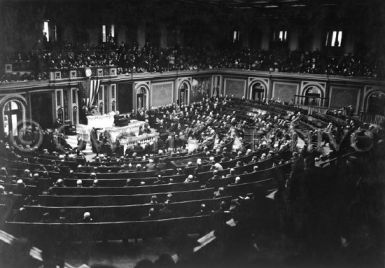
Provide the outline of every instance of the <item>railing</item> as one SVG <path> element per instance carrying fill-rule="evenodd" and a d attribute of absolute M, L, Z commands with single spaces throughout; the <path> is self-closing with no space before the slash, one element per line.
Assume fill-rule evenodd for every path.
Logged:
<path fill-rule="evenodd" d="M 306 113 L 310 115 L 315 112 L 318 113 L 322 114 L 326 114 L 327 110 L 329 109 L 329 107 L 325 107 L 319 106 L 308 105 L 296 104 L 295 107 L 305 110 L 309 113 Z"/>
<path fill-rule="evenodd" d="M 50 75 L 50 81 L 54 81 L 73 80 L 80 78 L 85 78 L 86 76 L 86 69 L 90 69 L 91 71 L 91 76 L 94 77 L 116 77 L 117 75 L 117 67 L 115 66 L 97 66 L 95 67 L 91 67 L 64 69 L 52 69 L 49 71 Z"/>
<path fill-rule="evenodd" d="M 294 103 L 295 103 L 299 105 L 313 106 L 316 107 L 316 106 L 321 107 L 325 105 L 328 101 L 328 98 L 323 98 L 319 96 L 315 95 L 296 95 L 294 96 L 295 98 Z"/>
<path fill-rule="evenodd" d="M 23 61 L 21 62 L 15 62 L 11 64 L 12 63 L 5 64 L 5 73 L 20 72 L 24 72 L 32 70 L 30 61 Z"/>

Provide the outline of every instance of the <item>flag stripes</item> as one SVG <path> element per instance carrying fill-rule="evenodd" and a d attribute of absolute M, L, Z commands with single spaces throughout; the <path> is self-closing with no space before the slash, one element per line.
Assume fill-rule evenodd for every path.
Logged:
<path fill-rule="evenodd" d="M 92 79 L 92 77 L 90 81 L 90 82 L 88 98 L 87 102 L 87 106 L 90 107 L 94 104 L 94 102 L 98 95 L 100 86 L 100 80 L 97 78 Z"/>

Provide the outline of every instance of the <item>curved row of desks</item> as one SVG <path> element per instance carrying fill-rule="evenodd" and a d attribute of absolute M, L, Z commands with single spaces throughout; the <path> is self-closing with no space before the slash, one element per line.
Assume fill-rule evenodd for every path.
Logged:
<path fill-rule="evenodd" d="M 140 220 L 147 216 L 150 208 L 160 209 L 164 208 L 162 204 L 152 204 L 148 203 L 146 204 L 114 206 L 91 206 L 87 207 L 77 206 L 54 207 L 48 206 L 24 206 L 24 210 L 17 220 L 21 219 L 28 222 L 37 222 L 42 220 L 43 214 L 48 213 L 45 222 L 57 222 L 60 216 L 65 216 L 65 222 L 77 222 L 81 221 L 85 212 L 90 212 L 94 221 L 101 222 L 127 221 Z M 172 202 L 167 205 L 167 211 L 158 213 L 157 218 L 178 217 L 194 216 L 200 209 L 201 204 L 204 203 L 208 211 L 219 209 L 219 205 L 223 200 L 228 204 L 232 197 L 227 195 L 226 197 L 202 199 L 178 202 Z"/>
<path fill-rule="evenodd" d="M 62 240 L 69 241 L 114 239 L 161 236 L 164 237 L 170 234 L 183 233 L 199 233 L 208 229 L 214 226 L 213 219 L 209 216 L 193 216 L 191 217 L 171 218 L 165 219 L 138 221 L 99 222 L 83 223 L 67 223 L 15 222 L 7 222 L 5 225 L 5 230 L 17 236 L 29 237 L 32 241 L 46 239 L 50 241 L 58 241 Z"/>

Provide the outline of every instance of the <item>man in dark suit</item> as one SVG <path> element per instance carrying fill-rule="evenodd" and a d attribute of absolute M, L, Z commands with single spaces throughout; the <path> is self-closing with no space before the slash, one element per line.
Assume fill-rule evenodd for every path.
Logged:
<path fill-rule="evenodd" d="M 57 129 L 60 128 L 63 124 L 60 118 L 57 118 L 53 126 L 55 128 L 53 129 Z"/>
<path fill-rule="evenodd" d="M 149 163 L 146 164 L 146 170 L 149 171 L 155 171 L 156 169 L 156 164 L 155 164 L 153 159 L 149 159 Z"/>
<path fill-rule="evenodd" d="M 159 211 L 159 218 L 170 218 L 174 217 L 172 210 L 169 207 L 168 201 L 167 203 L 166 201 L 163 205 L 163 206 Z"/>
<path fill-rule="evenodd" d="M 92 149 L 93 153 L 96 153 L 98 155 L 100 151 L 100 141 L 99 143 L 98 138 L 97 130 L 96 128 L 92 128 L 92 130 L 90 132 L 90 137 Z"/>
<path fill-rule="evenodd" d="M 202 203 L 200 207 L 200 210 L 195 213 L 194 216 L 200 216 L 207 215 L 209 212 L 208 207 L 207 209 L 206 204 Z"/>
<path fill-rule="evenodd" d="M 174 136 L 170 135 L 169 135 L 166 141 L 166 149 L 173 151 L 174 151 L 175 147 L 175 140 Z"/>
<path fill-rule="evenodd" d="M 152 206 L 149 210 L 148 215 L 142 219 L 145 221 L 148 220 L 154 220 L 158 218 L 158 214 L 155 208 L 153 207 Z"/>

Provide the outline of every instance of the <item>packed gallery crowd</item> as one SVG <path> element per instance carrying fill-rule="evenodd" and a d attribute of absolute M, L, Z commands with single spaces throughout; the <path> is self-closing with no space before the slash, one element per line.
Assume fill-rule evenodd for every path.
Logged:
<path fill-rule="evenodd" d="M 114 66 L 118 67 L 118 73 L 162 72 L 180 70 L 196 70 L 229 68 L 247 70 L 300 73 L 372 77 L 384 77 L 384 65 L 380 60 L 371 56 L 361 56 L 349 54 L 338 54 L 334 56 L 330 53 L 318 51 L 289 51 L 285 49 L 260 50 L 245 48 L 233 48 L 219 49 L 184 47 L 166 48 L 155 47 L 148 43 L 140 49 L 137 45 L 129 46 L 123 43 L 118 45 L 108 43 L 95 47 L 85 45 L 79 46 L 67 45 L 61 48 L 38 50 L 28 53 L 19 53 L 3 55 L 2 62 L 13 64 L 13 73 L 2 73 L 1 81 L 32 80 L 41 80 L 48 79 L 49 70 L 68 70 L 89 67 Z"/>
<path fill-rule="evenodd" d="M 207 216 L 212 220 L 210 227 L 214 228 L 216 239 L 221 246 L 222 255 L 215 257 L 183 255 L 195 245 L 183 230 L 161 233 L 174 246 L 181 258 L 178 262 L 164 254 L 155 264 L 148 260 L 139 262 L 137 267 L 194 267 L 201 262 L 216 267 L 226 264 L 239 265 L 251 265 L 259 253 L 258 243 L 270 247 L 268 240 L 278 239 L 282 244 L 291 245 L 292 251 L 284 254 L 298 257 L 311 255 L 318 260 L 344 256 L 344 260 L 350 264 L 357 253 L 373 262 L 370 256 L 378 256 L 383 241 L 381 233 L 381 190 L 383 186 L 380 176 L 383 172 L 383 131 L 369 126 L 349 118 L 336 117 L 334 121 L 321 117 L 311 117 L 327 126 L 320 132 L 308 124 L 303 135 L 296 129 L 309 117 L 294 108 L 277 103 L 268 104 L 243 100 L 211 98 L 185 107 L 173 105 L 158 108 L 135 116 L 148 121 L 150 126 L 165 134 L 157 148 L 153 147 L 146 151 L 146 145 L 137 144 L 120 155 L 99 155 L 91 161 L 85 161 L 80 148 L 66 148 L 63 152 L 49 146 L 29 153 L 21 152 L 6 140 L 0 144 L 2 162 L 8 164 L 1 169 L 2 196 L 20 196 L 24 198 L 20 205 L 14 205 L 12 212 L 7 219 L 9 223 L 39 224 L 96 223 L 119 222 L 125 220 L 150 222 L 178 217 L 190 217 L 195 220 Z M 136 206 L 118 206 L 110 202 L 121 193 L 137 193 L 136 199 L 143 198 Z M 102 200 L 97 209 L 88 210 L 78 207 L 95 201 L 100 194 L 110 196 Z M 369 130 L 373 135 L 369 143 L 364 139 L 356 140 L 349 138 L 353 134 L 362 135 Z M 269 178 L 273 178 L 275 187 L 265 189 L 263 185 Z M 203 225 L 198 234 L 203 235 L 212 230 Z M 163 194 L 154 194 L 159 187 L 171 189 Z M 84 241 L 85 262 L 90 250 Z M 45 251 L 53 241 L 49 238 L 43 246 Z M 193 228 L 194 220 L 182 228 Z M 148 235 L 157 230 L 144 228 Z M 141 190 L 154 190 L 144 196 Z M 250 136 L 250 128 L 259 130 Z M 123 240 L 125 232 L 134 230 L 120 230 Z M 72 197 L 65 201 L 68 194 Z"/>

